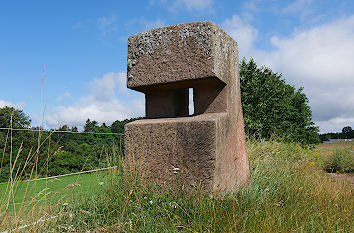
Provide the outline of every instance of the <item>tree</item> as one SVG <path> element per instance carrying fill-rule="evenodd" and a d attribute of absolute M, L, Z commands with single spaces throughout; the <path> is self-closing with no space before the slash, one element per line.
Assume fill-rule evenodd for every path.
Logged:
<path fill-rule="evenodd" d="M 89 118 L 88 120 L 87 118 L 86 123 L 84 127 L 84 132 L 88 132 L 92 131 L 92 127 L 93 129 L 92 124 Z"/>
<path fill-rule="evenodd" d="M 342 132 L 346 138 L 350 138 L 354 137 L 354 133 L 352 128 L 349 126 L 347 126 L 343 128 L 342 131 Z"/>
<path fill-rule="evenodd" d="M 288 141 L 294 141 L 306 144 L 319 142 L 318 131 L 318 127 L 315 127 L 312 121 L 312 113 L 308 103 L 308 97 L 302 92 L 303 88 L 298 89 L 285 83 L 281 76 L 266 67 L 258 68 L 252 57 L 248 63 L 243 59 L 240 65 L 240 77 L 241 97 L 244 115 L 245 126 L 246 132 L 250 135 L 254 135 L 263 138 L 268 139 L 274 135 L 282 138 Z"/>
<path fill-rule="evenodd" d="M 63 126 L 59 127 L 58 131 L 70 131 L 70 129 L 68 125 L 64 124 Z"/>
<path fill-rule="evenodd" d="M 112 123 L 111 128 L 111 132 L 114 133 L 124 133 L 124 129 L 125 125 L 126 124 L 133 121 L 142 119 L 142 117 L 140 117 L 136 118 L 126 119 L 122 121 L 117 120 Z"/>
<path fill-rule="evenodd" d="M 12 128 L 28 128 L 30 127 L 31 119 L 21 110 L 16 109 L 12 107 L 8 107 L 6 106 L 2 108 L 0 108 L 0 128 L 8 128 L 10 127 L 11 119 L 12 121 Z"/>

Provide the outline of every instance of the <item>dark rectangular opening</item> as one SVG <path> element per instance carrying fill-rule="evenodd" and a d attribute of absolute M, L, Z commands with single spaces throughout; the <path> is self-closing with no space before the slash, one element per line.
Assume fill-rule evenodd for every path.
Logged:
<path fill-rule="evenodd" d="M 182 117 L 197 115 L 205 113 L 212 113 L 225 112 L 227 107 L 227 101 L 226 84 L 215 77 L 206 78 L 197 80 L 189 80 L 173 83 L 167 83 L 165 84 L 147 87 L 144 91 L 145 95 L 146 113 L 146 118 L 159 118 Z"/>
<path fill-rule="evenodd" d="M 155 118 L 178 117 L 189 116 L 188 105 L 188 89 L 178 89 L 176 90 L 156 90 L 150 93 L 145 93 L 146 105 L 146 118 Z"/>

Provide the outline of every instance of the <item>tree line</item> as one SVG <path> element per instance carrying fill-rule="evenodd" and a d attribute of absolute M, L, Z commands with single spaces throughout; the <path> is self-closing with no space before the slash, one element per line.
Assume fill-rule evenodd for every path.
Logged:
<path fill-rule="evenodd" d="M 349 126 L 347 126 L 343 128 L 341 132 L 332 133 L 334 132 L 327 133 L 321 134 L 320 133 L 320 137 L 321 141 L 328 141 L 330 139 L 353 139 L 354 137 L 354 130 Z"/>
<path fill-rule="evenodd" d="M 99 125 L 96 121 L 87 119 L 83 133 L 76 133 L 79 129 L 75 126 L 71 127 L 64 125 L 57 129 L 53 129 L 49 131 L 11 130 L 0 130 L 0 182 L 7 182 L 11 173 L 13 177 L 17 175 L 23 179 L 31 177 L 35 174 L 38 176 L 50 176 L 105 167 L 108 165 L 115 165 L 119 156 L 123 155 L 124 147 L 124 138 L 120 134 L 124 134 L 124 124 L 140 118 L 134 118 L 121 121 L 117 120 L 110 125 L 103 124 Z M 0 108 L 0 128 L 26 129 L 39 130 L 41 127 L 31 127 L 31 119 L 21 110 L 11 107 Z M 100 133 L 119 133 L 117 134 L 98 134 Z M 71 131 L 69 132 L 57 132 L 55 131 Z"/>

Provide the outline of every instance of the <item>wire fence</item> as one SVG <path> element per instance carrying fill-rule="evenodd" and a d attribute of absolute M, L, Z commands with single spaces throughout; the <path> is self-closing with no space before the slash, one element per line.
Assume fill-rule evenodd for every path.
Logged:
<path fill-rule="evenodd" d="M 56 133 L 75 134 L 79 134 L 86 135 L 90 134 L 99 135 L 113 135 L 124 136 L 124 133 L 104 132 L 91 132 L 93 131 L 85 132 L 78 132 L 67 130 L 48 130 L 44 129 L 22 128 L 8 128 L 0 127 L 0 130 L 17 131 L 43 132 L 47 132 L 51 135 L 52 135 Z M 89 173 L 111 169 L 118 167 L 116 166 L 102 167 L 101 165 L 101 168 L 93 169 L 89 170 L 70 173 L 62 174 L 54 174 L 54 176 L 44 177 L 33 179 L 20 180 L 9 182 L 1 182 L 0 185 L 4 185 L 9 184 L 26 182 L 44 180 L 55 178 L 64 177 L 74 175 Z M 3 169 L 3 164 L 2 163 L 4 159 L 5 152 L 5 148 L 0 150 L 0 173 L 1 173 Z M 107 138 L 99 138 L 103 141 L 108 140 Z M 59 151 L 63 147 L 57 147 L 60 149 L 56 149 Z M 87 160 L 86 162 L 83 164 L 86 164 Z M 109 142 L 112 143 L 112 141 Z M 101 143 L 96 143 L 99 144 Z M 54 154 L 56 153 L 55 151 Z"/>
<path fill-rule="evenodd" d="M 42 217 L 36 221 L 32 223 L 20 226 L 11 230 L 6 230 L 0 233 L 6 233 L 15 232 L 20 230 L 31 226 L 36 225 L 39 223 L 51 220 L 57 218 L 57 216 L 54 216 L 46 218 Z"/>
<path fill-rule="evenodd" d="M 37 129 L 23 128 L 0 128 L 0 130 L 5 130 L 20 131 L 24 131 L 41 132 L 59 133 L 65 133 L 82 134 L 90 134 L 107 135 L 117 135 L 124 136 L 124 133 L 120 133 L 106 132 L 79 132 L 71 131 L 53 130 Z"/>
<path fill-rule="evenodd" d="M 45 129 L 23 128 L 8 128 L 0 127 L 0 130 L 9 131 L 7 132 L 16 131 L 20 131 L 39 132 L 37 133 L 46 132 L 50 134 L 48 135 L 60 134 L 58 133 L 72 134 L 95 135 L 110 135 L 119 136 L 120 138 L 124 136 L 124 133 L 106 132 L 95 132 L 91 131 L 87 132 L 82 132 L 66 130 L 49 130 Z M 48 180 L 57 178 L 70 176 L 83 174 L 103 171 L 117 168 L 119 166 L 112 166 L 108 167 L 100 168 L 83 171 L 75 172 L 64 174 L 38 178 L 32 179 L 22 180 L 18 180 L 10 182 L 4 182 L 0 183 L 0 185 L 8 185 L 18 183 L 31 182 L 43 180 Z M 6 230 L 0 233 L 7 233 L 22 230 L 31 226 L 37 225 L 37 224 L 57 218 L 57 216 L 45 217 L 43 216 L 37 220 L 32 223 L 20 226 L 10 230 Z M 7 205 L 14 206 L 27 204 L 33 201 L 37 202 L 40 201 L 44 201 L 55 198 L 42 198 L 44 199 L 34 200 L 23 202 L 10 203 Z M 0 160 L 5 154 L 5 148 L 2 154 L 0 150 Z M 0 163 L 2 163 L 1 159 Z"/>
<path fill-rule="evenodd" d="M 0 185 L 16 183 L 28 182 L 35 181 L 51 179 L 56 178 L 69 176 L 81 174 L 90 173 L 98 171 L 101 171 L 116 168 L 119 166 L 112 166 L 110 167 L 102 168 L 90 170 L 78 172 L 66 174 L 59 175 L 47 177 L 33 179 L 25 180 L 16 181 L 10 182 L 6 182 L 0 183 Z"/>

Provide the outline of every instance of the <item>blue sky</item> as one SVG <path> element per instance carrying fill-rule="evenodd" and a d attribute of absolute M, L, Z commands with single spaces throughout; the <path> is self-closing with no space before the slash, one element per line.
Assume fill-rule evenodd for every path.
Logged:
<path fill-rule="evenodd" d="M 102 1 L 26 1 L 4 1 L 0 5 L 0 107 L 10 105 L 24 110 L 33 120 L 33 126 L 40 123 L 42 70 L 45 63 L 45 76 L 43 89 L 44 123 L 47 128 L 57 127 L 64 124 L 82 126 L 87 118 L 110 124 L 115 120 L 144 115 L 144 96 L 125 87 L 127 51 L 127 38 L 131 35 L 152 28 L 190 21 L 211 20 L 218 24 L 239 43 L 240 57 L 254 57 L 258 65 L 265 65 L 282 74 L 287 82 L 298 87 L 303 86 L 310 100 L 314 120 L 322 132 L 339 131 L 346 125 L 354 126 L 354 0 L 290 0 L 259 0 L 237 1 L 196 0 Z"/>

